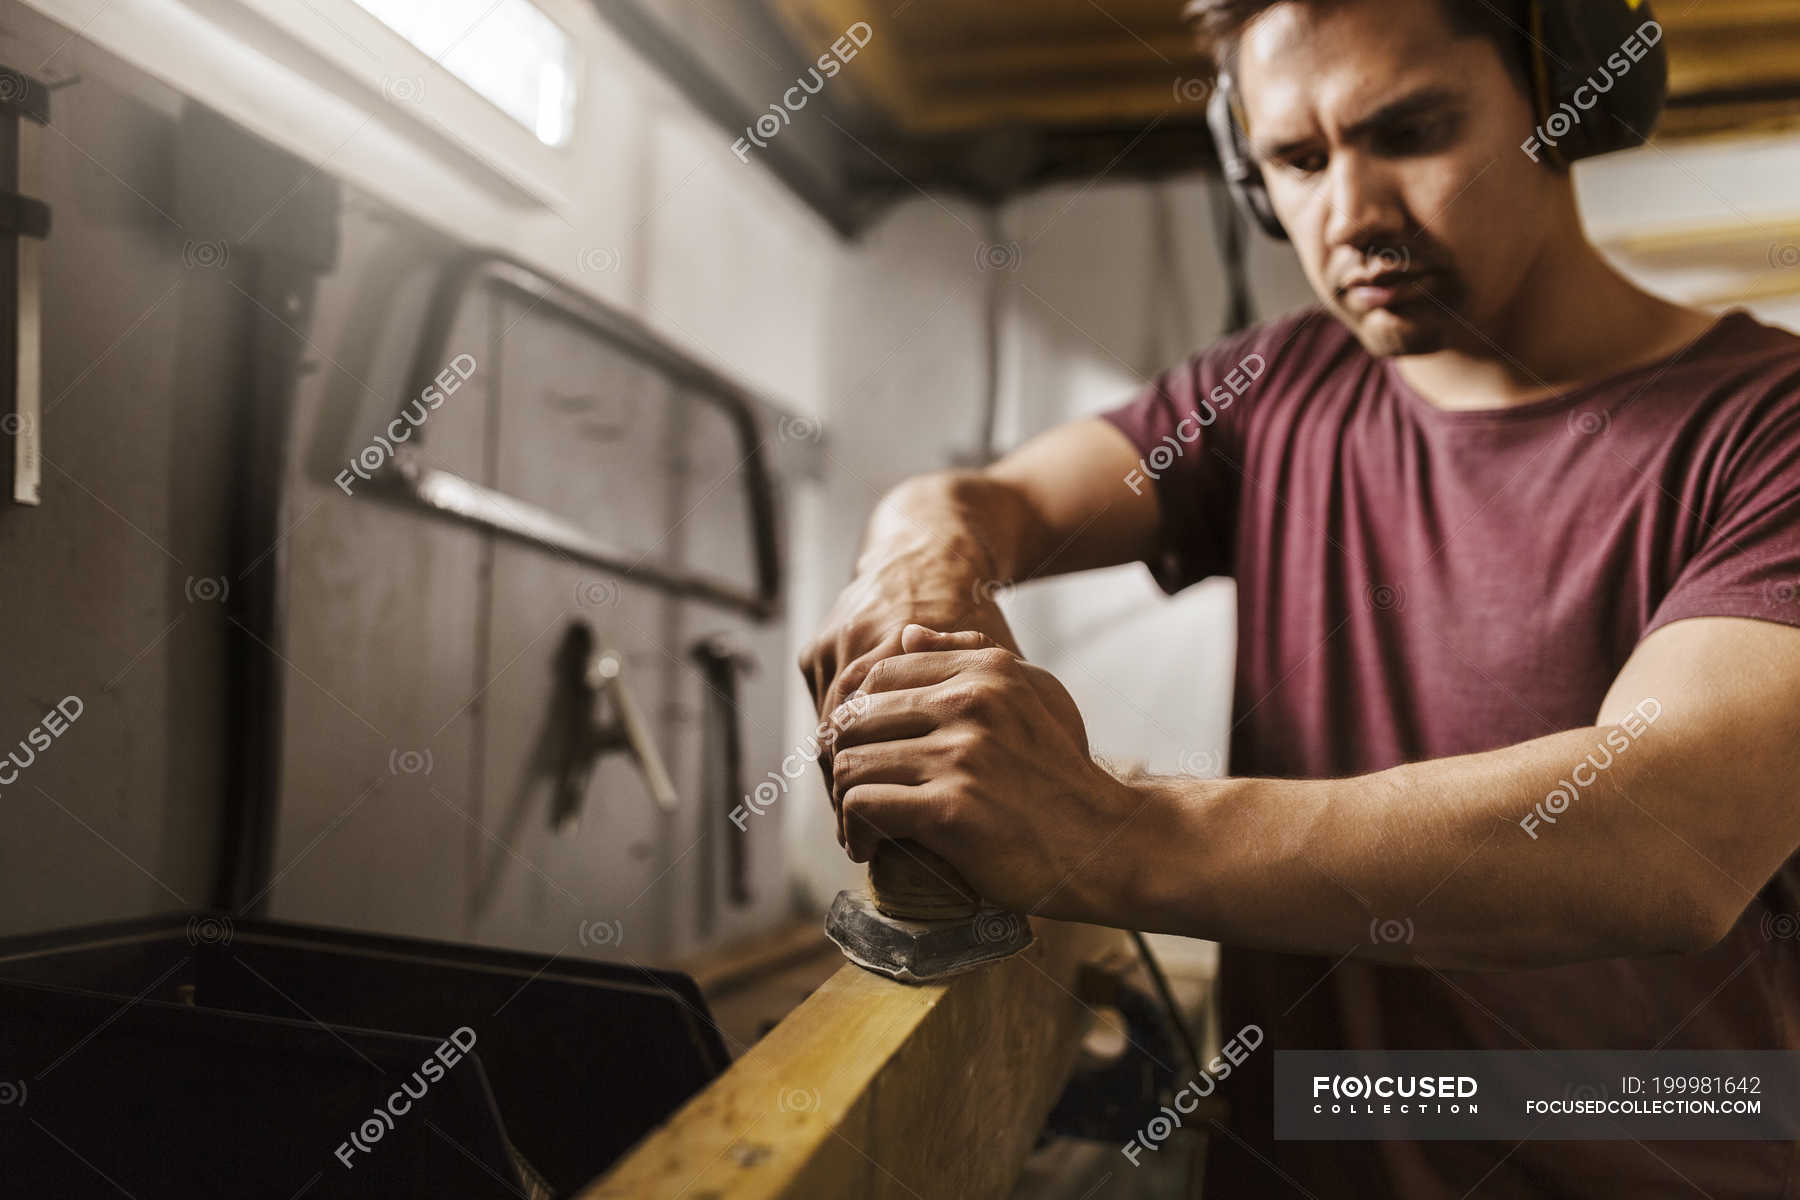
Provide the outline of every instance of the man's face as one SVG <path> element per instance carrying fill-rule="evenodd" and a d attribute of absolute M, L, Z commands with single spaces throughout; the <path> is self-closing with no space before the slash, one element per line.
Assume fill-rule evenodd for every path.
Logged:
<path fill-rule="evenodd" d="M 1557 217 L 1560 179 L 1518 149 L 1533 120 L 1523 91 L 1491 40 L 1453 33 L 1437 0 L 1346 0 L 1331 4 L 1282 3 L 1251 23 L 1240 39 L 1236 73 L 1252 148 L 1276 209 L 1320 298 L 1376 356 L 1420 354 L 1482 340 L 1470 328 L 1487 330 L 1515 298 Z"/>

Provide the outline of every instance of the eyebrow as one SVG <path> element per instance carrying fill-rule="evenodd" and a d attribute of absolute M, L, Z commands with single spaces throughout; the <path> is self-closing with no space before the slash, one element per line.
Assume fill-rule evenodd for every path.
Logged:
<path fill-rule="evenodd" d="M 1432 85 L 1389 102 L 1346 127 L 1343 132 L 1345 141 L 1358 141 L 1381 126 L 1398 122 L 1436 110 L 1461 107 L 1463 100 L 1461 92 L 1445 85 Z M 1264 143 L 1252 137 L 1251 142 L 1252 153 L 1258 158 L 1276 160 L 1309 147 L 1316 139 L 1310 137 L 1297 138 L 1273 144 Z"/>

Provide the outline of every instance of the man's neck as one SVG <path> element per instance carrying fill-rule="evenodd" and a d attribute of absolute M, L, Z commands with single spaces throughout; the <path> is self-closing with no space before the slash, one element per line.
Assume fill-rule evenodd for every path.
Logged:
<path fill-rule="evenodd" d="M 1448 410 L 1507 408 L 1532 402 L 1673 355 L 1702 334 L 1715 320 L 1710 314 L 1671 303 L 1641 290 L 1613 270 L 1585 238 L 1578 237 L 1561 253 L 1542 256 L 1533 266 L 1508 309 L 1479 325 L 1465 318 L 1457 322 L 1452 344 L 1437 352 L 1398 358 L 1395 365 L 1405 382 L 1434 406 Z"/>

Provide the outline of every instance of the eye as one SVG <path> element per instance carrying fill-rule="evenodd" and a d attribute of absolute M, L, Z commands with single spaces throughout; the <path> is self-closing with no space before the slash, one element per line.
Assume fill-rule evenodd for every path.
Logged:
<path fill-rule="evenodd" d="M 1322 151 L 1307 151 L 1286 156 L 1281 159 L 1280 164 L 1287 172 L 1303 177 L 1317 174 L 1325 170 L 1328 163 L 1328 155 Z"/>
<path fill-rule="evenodd" d="M 1452 140 L 1460 124 L 1459 114 L 1441 112 L 1412 118 L 1386 128 L 1379 137 L 1380 152 L 1397 156 L 1424 154 L 1436 151 Z"/>

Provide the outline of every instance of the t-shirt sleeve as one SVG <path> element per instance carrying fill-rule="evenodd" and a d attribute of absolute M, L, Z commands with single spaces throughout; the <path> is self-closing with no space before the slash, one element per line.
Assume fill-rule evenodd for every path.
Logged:
<path fill-rule="evenodd" d="M 1800 376 L 1798 372 L 1764 407 L 1763 419 L 1747 423 L 1722 474 L 1716 501 L 1701 508 L 1697 549 L 1689 558 L 1654 613 L 1644 633 L 1688 617 L 1727 616 L 1762 619 L 1800 627 Z"/>
<path fill-rule="evenodd" d="M 1127 436 L 1140 458 L 1124 482 L 1135 492 L 1153 491 L 1158 501 L 1159 531 L 1156 549 L 1144 560 L 1158 586 L 1171 595 L 1209 576 L 1232 574 L 1249 400 L 1266 380 L 1269 361 L 1258 348 L 1263 342 L 1259 327 L 1224 340 L 1160 374 L 1128 401 L 1098 414 Z"/>

